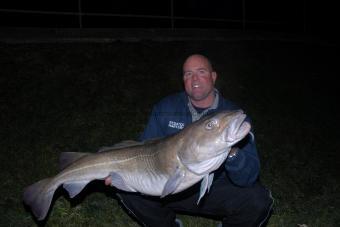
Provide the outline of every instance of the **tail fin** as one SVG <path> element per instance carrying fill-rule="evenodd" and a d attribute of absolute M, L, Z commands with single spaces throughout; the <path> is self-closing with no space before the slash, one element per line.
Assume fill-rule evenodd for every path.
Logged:
<path fill-rule="evenodd" d="M 33 213 L 38 220 L 43 220 L 46 216 L 48 212 L 54 193 L 57 187 L 51 187 L 50 185 L 52 178 L 47 178 L 27 187 L 24 191 L 23 197 L 24 203 L 30 206 Z"/>

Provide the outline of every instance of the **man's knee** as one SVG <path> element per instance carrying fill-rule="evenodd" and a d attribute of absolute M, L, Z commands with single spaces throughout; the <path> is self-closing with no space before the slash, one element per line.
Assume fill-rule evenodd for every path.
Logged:
<path fill-rule="evenodd" d="M 269 217 L 271 213 L 273 202 L 270 191 L 265 188 L 259 184 L 257 184 L 252 187 L 246 188 L 240 188 L 238 195 L 231 203 L 226 200 L 225 202 L 226 210 L 225 218 L 223 220 L 226 226 L 230 225 L 241 226 L 261 226 Z"/>
<path fill-rule="evenodd" d="M 248 199 L 247 208 L 248 212 L 253 216 L 249 218 L 253 218 L 255 225 L 253 226 L 261 226 L 269 217 L 270 216 L 273 204 L 273 199 L 270 191 L 264 187 L 258 184 L 254 188 L 249 195 Z"/>
<path fill-rule="evenodd" d="M 121 203 L 123 206 L 133 218 L 143 226 L 173 226 L 175 223 L 175 213 L 171 211 L 171 210 L 167 208 L 162 206 L 162 204 L 158 198 L 154 197 L 143 196 L 137 193 L 117 193 L 117 197 L 119 198 Z"/>

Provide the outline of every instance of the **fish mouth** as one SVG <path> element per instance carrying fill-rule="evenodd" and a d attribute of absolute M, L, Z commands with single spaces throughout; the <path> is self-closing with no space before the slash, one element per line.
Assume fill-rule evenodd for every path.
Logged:
<path fill-rule="evenodd" d="M 226 142 L 232 145 L 236 143 L 242 139 L 250 132 L 251 126 L 249 122 L 245 121 L 247 115 L 240 111 L 232 120 L 231 124 L 229 126 L 225 131 L 225 137 L 224 137 Z"/>

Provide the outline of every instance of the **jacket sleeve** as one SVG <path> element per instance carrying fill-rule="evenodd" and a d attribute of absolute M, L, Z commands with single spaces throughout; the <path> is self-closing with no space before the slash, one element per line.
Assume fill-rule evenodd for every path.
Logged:
<path fill-rule="evenodd" d="M 236 146 L 238 149 L 237 155 L 233 157 L 227 159 L 225 163 L 225 167 L 228 175 L 231 181 L 235 184 L 242 187 L 251 186 L 257 179 L 259 175 L 260 167 L 260 163 L 256 146 L 255 139 L 253 134 L 248 134 L 248 136 L 243 140 L 239 142 Z"/>

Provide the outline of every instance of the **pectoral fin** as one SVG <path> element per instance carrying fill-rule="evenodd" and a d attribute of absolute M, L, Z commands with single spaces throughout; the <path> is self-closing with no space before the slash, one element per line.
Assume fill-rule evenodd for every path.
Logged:
<path fill-rule="evenodd" d="M 209 176 L 208 183 L 208 187 L 207 192 L 211 191 L 210 190 L 210 188 L 212 184 L 214 176 L 214 173 L 211 173 Z"/>
<path fill-rule="evenodd" d="M 185 172 L 180 169 L 181 168 L 176 168 L 176 171 L 170 177 L 166 183 L 162 192 L 161 198 L 165 197 L 165 196 L 170 194 L 174 192 L 177 188 L 184 178 L 185 176 Z"/>
<path fill-rule="evenodd" d="M 198 205 L 201 199 L 207 191 L 208 193 L 209 191 L 213 180 L 214 174 L 215 173 L 210 173 L 212 174 L 206 175 L 205 176 L 202 181 L 201 183 L 199 199 L 198 199 L 197 203 Z"/>

